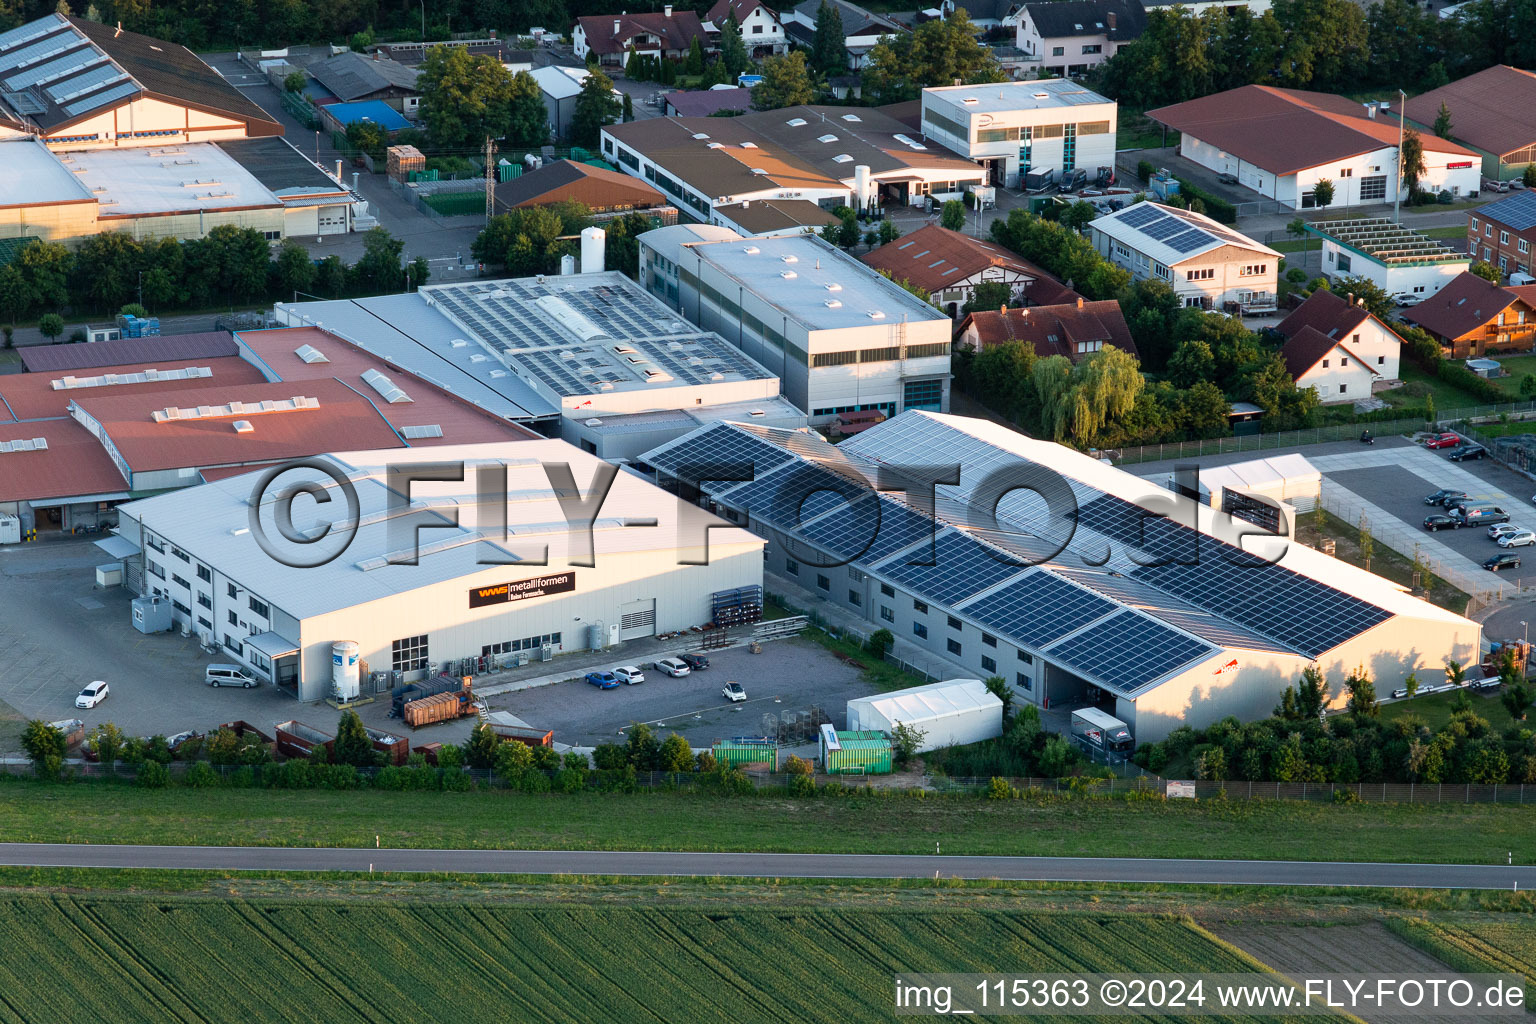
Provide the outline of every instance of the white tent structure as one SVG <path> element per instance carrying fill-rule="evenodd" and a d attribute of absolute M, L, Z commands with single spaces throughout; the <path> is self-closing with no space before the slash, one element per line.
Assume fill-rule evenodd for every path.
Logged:
<path fill-rule="evenodd" d="M 1202 469 L 1199 474 L 1200 502 L 1219 509 L 1223 507 L 1223 493 L 1229 490 L 1285 502 L 1300 513 L 1312 510 L 1320 500 L 1322 474 L 1301 455 L 1292 453 Z M 1166 484 L 1171 489 L 1175 486 L 1171 473 Z"/>
<path fill-rule="evenodd" d="M 917 750 L 925 751 L 998 737 L 1002 734 L 1002 702 L 978 679 L 955 679 L 852 700 L 847 703 L 847 726 L 850 731 L 872 730 L 890 734 L 898 723 L 922 730 L 926 735 Z"/>

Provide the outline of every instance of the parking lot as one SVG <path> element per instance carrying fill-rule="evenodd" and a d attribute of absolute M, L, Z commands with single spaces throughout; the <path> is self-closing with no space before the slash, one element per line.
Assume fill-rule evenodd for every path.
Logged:
<path fill-rule="evenodd" d="M 339 712 L 323 704 L 300 704 L 269 685 L 250 690 L 208 687 L 203 680 L 206 664 L 229 659 L 204 654 L 196 640 L 174 633 L 143 635 L 131 628 L 128 593 L 121 588 L 95 590 L 94 566 L 109 559 L 83 538 L 0 548 L 0 664 L 0 723 L 0 754 L 17 754 L 20 720 L 82 718 L 88 730 L 109 720 L 131 735 L 173 734 L 185 730 L 207 731 L 227 721 L 244 720 L 269 733 L 276 722 L 293 718 L 332 732 Z M 816 705 L 841 726 L 847 699 L 870 692 L 857 670 L 806 639 L 767 642 L 758 656 L 742 648 L 710 653 L 710 669 L 677 680 L 649 670 L 644 684 L 603 691 L 578 680 L 497 694 L 486 699 L 492 711 L 507 711 L 538 727 L 553 730 L 555 742 L 578 746 L 621 740 L 620 731 L 636 721 L 648 722 L 660 733 L 681 732 L 696 746 L 739 735 L 763 735 L 766 716 L 808 712 Z M 696 646 L 685 641 L 644 640 L 602 656 L 583 652 L 480 681 L 483 685 L 566 672 L 577 677 L 596 665 L 644 664 Z M 409 734 L 412 744 L 466 740 L 473 718 L 411 730 L 388 716 L 389 700 L 384 696 L 357 709 L 369 727 Z M 94 710 L 75 710 L 74 697 L 85 684 L 97 679 L 108 681 L 112 696 Z M 740 681 L 750 699 L 729 705 L 719 693 L 727 680 Z"/>

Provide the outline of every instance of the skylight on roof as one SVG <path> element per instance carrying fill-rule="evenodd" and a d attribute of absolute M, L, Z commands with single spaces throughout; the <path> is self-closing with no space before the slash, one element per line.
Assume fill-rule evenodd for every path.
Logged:
<path fill-rule="evenodd" d="M 740 147 L 744 149 L 754 149 L 758 148 L 755 143 L 748 141 L 740 143 Z"/>
<path fill-rule="evenodd" d="M 695 133 L 692 137 L 696 140 L 706 140 L 710 138 L 706 133 Z"/>
<path fill-rule="evenodd" d="M 839 154 L 833 158 L 834 162 L 842 164 L 845 163 L 852 162 L 853 158 L 847 154 Z"/>
<path fill-rule="evenodd" d="M 826 134 L 819 137 L 817 141 L 824 143 L 829 143 L 836 142 L 838 138 L 835 134 Z"/>
<path fill-rule="evenodd" d="M 863 121 L 860 116 L 853 114 L 845 114 L 841 116 L 845 122 L 856 123 Z"/>
<path fill-rule="evenodd" d="M 786 122 L 786 126 L 797 127 L 807 125 L 806 119 L 796 117 Z"/>

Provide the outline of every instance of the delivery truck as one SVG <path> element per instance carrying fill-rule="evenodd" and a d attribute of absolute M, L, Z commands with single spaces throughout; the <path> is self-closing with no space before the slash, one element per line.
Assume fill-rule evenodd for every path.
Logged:
<path fill-rule="evenodd" d="M 1097 708 L 1089 707 L 1073 711 L 1071 717 L 1071 731 L 1073 742 L 1081 748 L 1093 761 L 1101 763 L 1116 763 L 1126 761 L 1134 750 L 1135 742 L 1130 729 L 1125 723 Z"/>

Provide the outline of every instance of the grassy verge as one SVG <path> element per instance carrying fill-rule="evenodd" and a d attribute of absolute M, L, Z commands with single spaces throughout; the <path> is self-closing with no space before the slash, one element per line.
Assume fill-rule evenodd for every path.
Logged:
<path fill-rule="evenodd" d="M 1434 397 L 1436 409 L 1443 413 L 1450 410 L 1461 408 L 1469 408 L 1489 404 L 1474 396 L 1429 374 L 1408 359 L 1403 359 L 1400 365 L 1400 377 L 1406 383 L 1422 382 Z"/>
<path fill-rule="evenodd" d="M 1359 545 L 1360 535 L 1358 524 L 1348 523 L 1324 511 L 1321 515 L 1321 531 L 1318 526 L 1319 518 L 1314 512 L 1297 517 L 1297 536 L 1304 544 L 1320 549 L 1322 540 L 1332 540 L 1335 545 L 1335 558 L 1365 568 Z M 1412 587 L 1414 568 L 1412 558 L 1376 542 L 1373 547 L 1369 571 L 1406 587 Z M 1428 601 L 1459 614 L 1465 613 L 1468 601 L 1467 595 L 1431 572 L 1427 580 L 1429 587 Z M 1186 777 L 1165 774 L 1165 777 Z"/>
<path fill-rule="evenodd" d="M 1407 700 L 1384 704 L 1381 709 L 1383 720 L 1393 720 L 1411 715 L 1420 719 L 1437 732 L 1447 724 L 1453 712 L 1454 693 L 1439 693 L 1420 696 Z M 1474 712 L 1480 717 L 1488 721 L 1495 733 L 1502 733 L 1516 724 L 1499 699 L 1498 694 L 1488 695 L 1468 695 Z M 1435 678 L 1429 682 L 1440 683 L 1441 679 Z"/>
<path fill-rule="evenodd" d="M 1515 973 L 1526 977 L 1526 1006 L 1536 1005 L 1536 923 L 1528 919 L 1442 923 L 1419 919 L 1389 918 L 1385 923 L 1395 935 L 1459 971 L 1467 973 Z"/>
<path fill-rule="evenodd" d="M 18 779 L 0 787 L 0 841 L 278 846 L 368 846 L 378 834 L 386 847 L 513 848 L 882 853 L 920 853 L 939 841 L 950 854 L 1397 861 L 1477 863 L 1529 845 L 1531 807 L 1476 804 L 1404 805 L 1255 801 L 983 800 L 973 797 L 862 796 L 795 800 L 768 793 L 738 799 L 657 791 L 633 795 L 524 795 L 500 791 L 464 793 L 145 789 L 113 784 L 43 784 Z"/>

